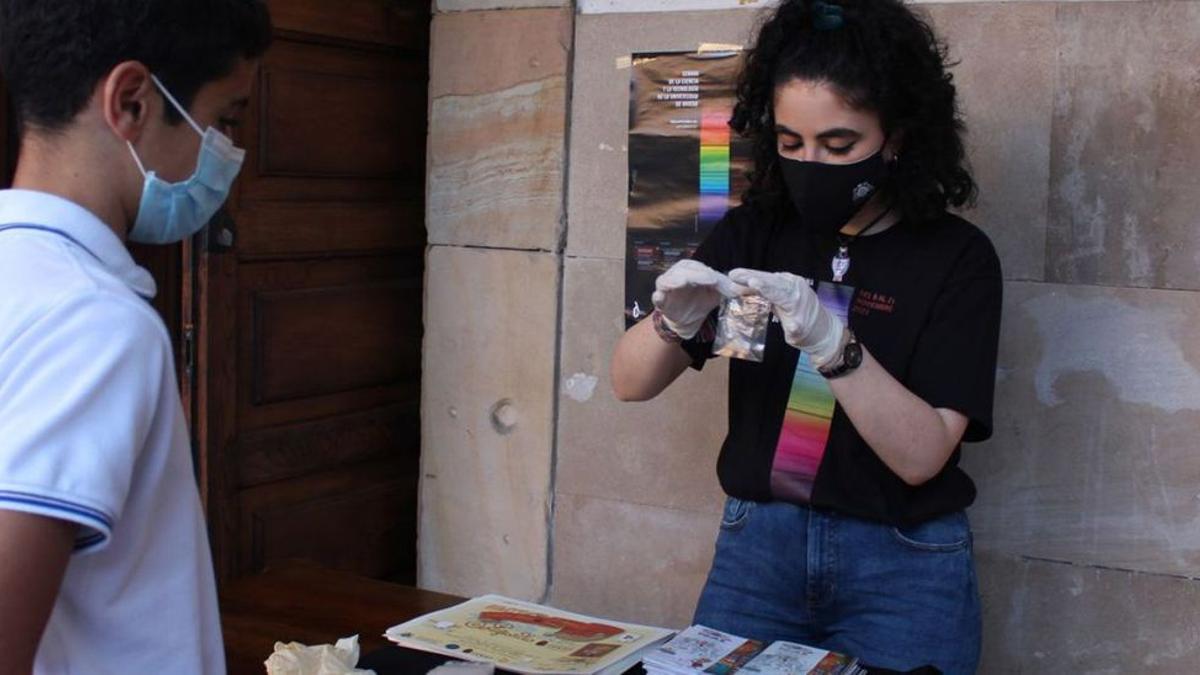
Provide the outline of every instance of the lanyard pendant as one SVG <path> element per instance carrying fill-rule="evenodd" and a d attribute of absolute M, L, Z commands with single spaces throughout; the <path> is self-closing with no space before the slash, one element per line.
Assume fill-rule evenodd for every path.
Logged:
<path fill-rule="evenodd" d="M 849 271 L 851 262 L 847 246 L 840 246 L 832 261 L 831 265 L 833 276 L 834 283 L 841 283 L 846 273 Z"/>

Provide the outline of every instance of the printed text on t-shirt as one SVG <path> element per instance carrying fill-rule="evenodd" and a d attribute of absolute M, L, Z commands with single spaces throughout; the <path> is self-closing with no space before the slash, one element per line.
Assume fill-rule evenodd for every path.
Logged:
<path fill-rule="evenodd" d="M 860 290 L 856 296 L 852 310 L 854 314 L 862 316 L 867 316 L 876 311 L 888 314 L 894 313 L 896 301 L 894 297 L 879 293 L 862 290 Z"/>

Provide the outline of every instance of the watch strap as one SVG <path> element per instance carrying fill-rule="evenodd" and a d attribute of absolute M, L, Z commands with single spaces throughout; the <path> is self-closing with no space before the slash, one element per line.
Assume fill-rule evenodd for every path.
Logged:
<path fill-rule="evenodd" d="M 855 334 L 848 327 L 846 331 L 847 337 L 838 357 L 835 361 L 817 369 L 819 373 L 828 380 L 836 379 L 845 376 L 859 367 L 862 362 L 862 347 Z"/>

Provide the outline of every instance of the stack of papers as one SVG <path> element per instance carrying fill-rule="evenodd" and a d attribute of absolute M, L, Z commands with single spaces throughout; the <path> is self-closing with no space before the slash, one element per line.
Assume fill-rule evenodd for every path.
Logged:
<path fill-rule="evenodd" d="M 702 673 L 716 675 L 746 674 L 763 675 L 859 675 L 866 672 L 858 664 L 857 660 L 848 656 L 791 642 L 778 641 L 764 647 L 763 643 L 697 625 L 689 628 L 645 656 L 643 663 L 648 675 L 693 675 Z"/>
<path fill-rule="evenodd" d="M 643 661 L 644 667 L 649 675 L 692 675 L 696 673 L 710 673 L 722 675 L 733 672 L 760 652 L 764 646 L 760 641 L 750 640 L 699 625 L 695 625 L 685 630 L 657 649 L 647 654 Z"/>

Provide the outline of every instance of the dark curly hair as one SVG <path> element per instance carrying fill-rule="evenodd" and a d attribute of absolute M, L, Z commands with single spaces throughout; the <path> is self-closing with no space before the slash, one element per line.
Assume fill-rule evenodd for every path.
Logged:
<path fill-rule="evenodd" d="M 779 216 L 794 212 L 781 177 L 774 120 L 774 95 L 777 87 L 795 79 L 829 83 L 850 106 L 878 113 L 885 133 L 903 138 L 899 160 L 891 164 L 892 177 L 890 198 L 906 219 L 921 220 L 935 217 L 949 206 L 960 207 L 971 203 L 978 190 L 967 165 L 963 137 L 965 127 L 956 102 L 956 94 L 945 47 L 926 20 L 917 15 L 900 0 L 842 0 L 836 3 L 810 0 L 783 0 L 761 25 L 754 45 L 749 49 L 737 86 L 737 102 L 729 126 L 753 144 L 754 167 L 743 202 Z"/>
<path fill-rule="evenodd" d="M 49 134 L 67 127 L 89 102 L 96 84 L 122 61 L 139 60 L 162 80 L 186 109 L 203 85 L 231 74 L 238 58 L 254 59 L 263 55 L 272 41 L 272 24 L 265 0 L 0 0 L 0 63 L 22 130 L 31 126 Z M 165 116 L 174 125 L 183 119 L 172 106 L 165 106 Z"/>

